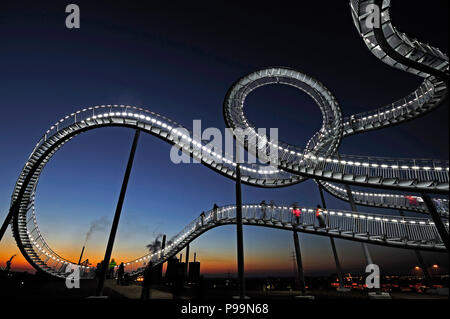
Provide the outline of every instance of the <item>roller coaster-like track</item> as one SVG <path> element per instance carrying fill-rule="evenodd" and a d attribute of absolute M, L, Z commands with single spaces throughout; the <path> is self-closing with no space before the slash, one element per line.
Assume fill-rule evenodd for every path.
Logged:
<path fill-rule="evenodd" d="M 385 192 L 369 192 L 356 189 L 352 191 L 356 204 L 427 213 L 425 205 L 398 193 L 400 191 L 449 194 L 449 161 L 385 158 L 337 154 L 342 137 L 395 125 L 421 116 L 441 105 L 448 94 L 448 57 L 438 49 L 410 38 L 392 26 L 389 13 L 390 1 L 375 0 L 365 1 L 350 0 L 350 5 L 355 25 L 365 44 L 376 57 L 391 66 L 424 78 L 422 84 L 411 94 L 386 106 L 364 113 L 343 118 L 339 104 L 330 91 L 319 81 L 299 71 L 280 67 L 262 69 L 241 78 L 232 86 L 226 95 L 223 110 L 228 127 L 244 129 L 250 133 L 245 139 L 237 135 L 236 140 L 261 160 L 266 160 L 273 149 L 278 154 L 276 167 L 256 164 L 241 165 L 241 181 L 247 185 L 270 188 L 289 186 L 310 178 L 315 180 L 332 195 L 348 201 L 346 190 L 338 184 L 343 184 L 383 189 Z M 141 108 L 122 105 L 103 105 L 83 109 L 67 116 L 51 127 L 37 143 L 26 163 L 15 185 L 10 208 L 13 215 L 12 230 L 19 248 L 28 262 L 36 268 L 58 277 L 64 277 L 66 268 L 75 264 L 56 254 L 46 243 L 37 224 L 34 203 L 35 193 L 40 175 L 47 162 L 62 146 L 80 133 L 107 126 L 119 126 L 142 130 L 176 146 L 209 168 L 231 179 L 236 179 L 236 164 L 231 156 L 215 153 L 196 136 L 179 124 L 163 116 Z M 244 205 L 244 224 L 287 229 L 389 246 L 440 251 L 446 250 L 433 222 L 428 219 L 385 216 L 333 210 L 324 210 L 323 215 L 326 225 L 318 226 L 310 209 L 303 208 L 302 219 L 298 225 L 292 223 L 289 207 L 265 208 L 266 216 L 258 205 Z M 257 132 L 245 116 L 243 109 L 246 96 L 255 89 L 268 84 L 281 84 L 293 86 L 305 92 L 317 103 L 323 115 L 322 128 L 312 137 L 304 148 L 270 140 Z M 138 273 L 151 259 L 157 264 L 176 254 L 188 243 L 204 232 L 216 226 L 235 223 L 234 206 L 228 206 L 207 214 L 205 220 L 196 220 L 184 229 L 163 252 L 156 252 L 127 263 L 127 271 Z M 367 27 L 367 5 L 377 5 L 381 10 L 381 27 Z M 442 217 L 448 217 L 448 199 L 434 198 Z M 82 267 L 82 277 L 93 275 L 91 267 Z M 448 232 L 448 220 L 444 224 Z"/>

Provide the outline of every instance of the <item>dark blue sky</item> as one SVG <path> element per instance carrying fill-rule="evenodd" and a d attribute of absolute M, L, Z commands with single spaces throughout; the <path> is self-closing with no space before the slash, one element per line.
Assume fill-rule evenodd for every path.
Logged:
<path fill-rule="evenodd" d="M 420 79 L 387 66 L 370 54 L 353 25 L 347 1 L 331 1 L 326 4 L 294 1 L 264 4 L 260 2 L 193 4 L 172 2 L 158 5 L 149 2 L 75 1 L 81 8 L 81 30 L 65 29 L 65 1 L 39 3 L 31 2 L 3 1 L 0 5 L 0 150 L 0 217 L 5 216 L 14 184 L 24 163 L 37 140 L 52 124 L 64 116 L 82 108 L 102 104 L 126 104 L 144 107 L 191 127 L 193 119 L 201 119 L 203 127 L 223 128 L 222 103 L 227 90 L 238 78 L 259 68 L 277 65 L 302 70 L 323 82 L 337 97 L 345 115 L 366 111 L 389 103 L 409 93 L 419 85 Z M 76 256 L 91 221 L 102 216 L 112 218 L 133 132 L 122 128 L 107 128 L 86 133 L 76 138 L 58 152 L 43 172 L 37 195 L 38 220 L 49 243 L 61 255 Z M 133 258 L 145 252 L 145 245 L 159 232 L 172 236 L 205 209 L 234 202 L 234 183 L 200 165 L 173 165 L 169 159 L 169 146 L 151 136 L 144 135 L 140 140 L 115 249 L 117 256 Z M 382 156 L 448 159 L 448 101 L 440 109 L 420 119 L 396 127 L 345 138 L 340 153 Z M 320 126 L 320 111 L 303 93 L 289 87 L 264 87 L 252 93 L 247 100 L 246 111 L 250 120 L 259 127 L 279 127 L 279 139 L 302 146 Z M 448 1 L 432 0 L 426 7 L 410 0 L 408 6 L 400 8 L 401 1 L 393 1 L 393 22 L 399 29 L 448 52 Z M 245 227 L 247 262 L 268 263 L 276 250 L 280 263 L 275 270 L 292 269 L 289 255 L 292 249 L 291 233 Z M 273 199 L 278 203 L 290 204 L 294 201 L 313 207 L 320 201 L 314 182 L 309 182 L 276 191 L 243 187 L 243 202 L 258 202 Z M 195 242 L 192 248 L 211 263 L 224 259 L 233 266 L 235 251 L 234 227 L 226 227 L 211 232 Z M 333 267 L 327 238 L 301 235 L 307 272 L 333 271 Z M 414 266 L 413 252 L 373 247 L 374 259 L 385 269 L 406 271 Z M 345 269 L 362 269 L 363 256 L 358 244 L 338 240 Z M 95 235 L 86 253 L 93 259 L 100 258 L 106 243 L 106 233 Z M 327 196 L 329 207 L 347 209 L 349 205 Z M 1 249 L 13 250 L 13 241 L 9 238 L 0 244 Z M 440 255 L 426 254 L 430 263 L 446 259 Z M 261 265 L 262 273 L 271 272 Z M 376 211 L 362 207 L 361 211 Z"/>

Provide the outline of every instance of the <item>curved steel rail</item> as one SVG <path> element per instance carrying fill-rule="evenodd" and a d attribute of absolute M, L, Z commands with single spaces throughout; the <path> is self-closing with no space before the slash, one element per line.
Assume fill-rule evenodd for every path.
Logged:
<path fill-rule="evenodd" d="M 298 224 L 292 213 L 292 207 L 276 207 L 257 205 L 243 205 L 243 224 L 289 230 L 296 230 L 300 232 L 370 243 L 386 246 L 435 251 L 446 251 L 432 220 L 421 218 L 411 218 L 362 213 L 357 213 L 340 210 L 322 210 L 319 215 L 323 222 L 321 226 L 315 208 L 301 208 L 302 213 Z M 175 255 L 196 238 L 214 227 L 236 223 L 236 208 L 233 204 L 206 213 L 204 219 L 200 216 L 194 220 L 170 240 L 170 244 L 162 251 L 161 250 L 148 254 L 129 262 L 125 263 L 126 271 L 134 274 L 142 272 L 150 260 L 155 265 L 165 261 Z M 445 226 L 448 230 L 448 222 Z"/>
<path fill-rule="evenodd" d="M 339 104 L 330 91 L 319 81 L 299 71 L 278 67 L 256 71 L 238 80 L 227 93 L 224 104 L 224 115 L 226 123 L 232 128 L 245 130 L 248 135 L 235 138 L 249 151 L 264 161 L 271 159 L 270 155 L 277 154 L 275 167 L 264 165 L 242 165 L 241 182 L 254 186 L 265 187 L 281 187 L 296 184 L 308 178 L 318 180 L 331 194 L 345 200 L 345 196 L 334 183 L 340 183 L 386 189 L 447 194 L 449 189 L 449 172 L 448 161 L 381 158 L 363 156 L 335 155 L 342 137 L 400 123 L 420 116 L 440 105 L 447 95 L 448 57 L 437 49 L 412 40 L 397 31 L 391 24 L 389 16 L 389 1 L 361 1 L 351 0 L 351 8 L 357 29 L 372 53 L 384 62 L 392 66 L 425 78 L 420 87 L 410 95 L 392 104 L 364 114 L 357 114 L 343 120 Z M 107 126 L 122 126 L 141 130 L 179 147 L 183 152 L 200 161 L 206 166 L 231 179 L 235 179 L 236 174 L 234 158 L 230 155 L 217 153 L 201 142 L 201 138 L 193 135 L 190 131 L 168 118 L 144 109 L 122 105 L 104 105 L 84 109 L 71 114 L 60 120 L 48 130 L 35 146 L 16 183 L 11 202 L 11 209 L 14 214 L 13 232 L 18 245 L 25 258 L 35 267 L 47 271 L 50 263 L 69 263 L 51 251 L 39 231 L 34 214 L 33 198 L 41 171 L 54 153 L 75 136 L 86 131 Z M 245 116 L 243 110 L 246 96 L 255 89 L 268 84 L 281 84 L 293 86 L 307 93 L 318 104 L 323 116 L 322 128 L 310 139 L 305 148 L 301 148 L 281 142 L 271 141 L 267 136 L 259 134 Z M 411 205 L 402 206 L 388 201 L 378 202 L 376 192 L 357 199 L 357 203 L 370 206 L 407 209 L 425 213 L 423 208 L 412 209 Z M 366 27 L 364 20 L 367 15 L 365 8 L 372 4 L 378 4 L 381 9 L 382 23 L 379 29 Z M 39 234 L 39 247 L 27 227 L 31 219 L 35 227 L 34 232 Z"/>
<path fill-rule="evenodd" d="M 289 230 L 296 230 L 300 232 L 370 243 L 385 246 L 433 251 L 445 251 L 446 249 L 436 229 L 432 220 L 423 218 L 397 217 L 398 216 L 361 213 L 339 210 L 321 210 L 319 219 L 314 208 L 301 207 L 302 213 L 298 224 L 293 216 L 291 207 L 281 207 L 255 204 L 243 205 L 243 224 Z M 136 273 L 142 272 L 150 260 L 156 265 L 165 261 L 175 255 L 191 242 L 202 234 L 218 226 L 227 225 L 236 223 L 236 205 L 228 205 L 206 212 L 204 217 L 200 216 L 187 225 L 184 229 L 172 238 L 165 249 L 150 253 L 134 260 L 125 263 L 127 272 Z M 36 257 L 45 258 L 44 266 L 46 271 L 58 277 L 63 277 L 67 275 L 66 269 L 74 264 L 58 255 L 50 249 L 37 228 L 37 223 L 33 212 L 26 227 L 31 238 L 31 243 L 35 248 Z M 83 278 L 92 276 L 94 272 L 94 267 L 81 266 L 80 270 Z M 449 227 L 448 221 L 444 226 Z M 321 217 L 323 224 L 319 222 Z"/>
<path fill-rule="evenodd" d="M 408 211 L 417 213 L 428 214 L 427 208 L 422 198 L 419 196 L 381 192 L 362 190 L 352 190 L 351 192 L 356 205 L 393 209 L 403 211 Z M 326 189 L 328 193 L 344 201 L 349 201 L 347 191 L 343 186 L 333 183 L 316 181 Z M 432 199 L 438 212 L 442 218 L 449 219 L 449 200 L 444 198 L 438 198 L 436 197 Z"/>

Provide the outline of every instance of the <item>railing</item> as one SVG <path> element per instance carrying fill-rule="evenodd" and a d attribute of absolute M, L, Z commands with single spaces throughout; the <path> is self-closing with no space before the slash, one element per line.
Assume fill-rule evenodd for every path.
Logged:
<path fill-rule="evenodd" d="M 366 131 L 368 126 L 375 128 L 384 127 L 384 122 L 394 122 L 401 118 L 403 118 L 410 114 L 412 114 L 417 111 L 421 112 L 421 108 L 427 103 L 428 103 L 437 95 L 434 84 L 427 80 L 425 80 L 414 92 L 403 98 L 386 106 L 373 110 L 349 116 L 344 118 L 344 135 L 354 132 L 362 131 L 362 132 Z"/>
<path fill-rule="evenodd" d="M 398 209 L 404 209 L 417 212 L 428 213 L 427 207 L 424 203 L 422 198 L 418 196 L 410 195 L 387 193 L 383 193 L 368 191 L 351 190 L 352 194 L 356 203 L 366 205 L 377 207 L 388 207 Z M 347 190 L 332 183 L 322 182 L 322 184 L 328 192 L 344 200 L 348 200 Z M 432 198 L 436 208 L 441 217 L 448 218 L 449 214 L 449 200 L 442 198 Z"/>
<path fill-rule="evenodd" d="M 148 123 L 152 125 L 152 130 L 159 133 L 164 132 L 179 146 L 188 151 L 194 151 L 201 153 L 201 157 L 210 162 L 218 163 L 222 166 L 234 171 L 236 164 L 233 159 L 233 155 L 224 152 L 220 154 L 213 152 L 201 142 L 201 138 L 180 124 L 154 112 L 141 108 L 123 105 L 103 105 L 83 109 L 73 113 L 61 119 L 53 125 L 46 132 L 39 140 L 35 146 L 23 170 L 27 168 L 37 150 L 49 139 L 58 139 L 58 133 L 62 131 L 66 128 L 78 123 L 90 122 L 107 118 L 119 118 L 128 121 L 136 121 L 140 123 Z M 269 179 L 284 180 L 288 181 L 301 179 L 298 177 L 266 165 L 251 164 L 245 163 L 241 167 L 242 172 L 251 178 L 260 179 Z"/>
<path fill-rule="evenodd" d="M 243 205 L 243 220 L 245 224 L 290 229 L 296 229 L 300 231 L 307 231 L 325 235 L 332 235 L 352 240 L 356 239 L 399 246 L 433 247 L 437 250 L 445 250 L 436 228 L 431 220 L 423 218 L 414 218 L 351 212 L 342 210 L 321 210 L 318 217 L 316 208 L 309 208 L 305 207 L 299 208 L 302 212 L 298 221 L 292 213 L 292 208 L 285 206 L 281 207 L 255 204 L 256 205 Z M 223 224 L 234 223 L 236 216 L 236 208 L 233 204 L 219 208 L 216 212 L 212 210 L 206 213 L 203 222 L 201 216 L 194 220 L 170 240 L 171 244 L 164 249 L 156 251 L 124 264 L 127 272 L 138 273 L 143 271 L 150 261 L 155 265 L 166 260 L 178 252 L 197 236 L 211 228 Z M 447 221 L 444 226 L 448 229 L 449 225 Z"/>
<path fill-rule="evenodd" d="M 397 101 L 392 104 L 376 110 L 358 114 L 345 119 L 345 129 L 353 131 L 364 127 L 370 125 L 378 124 L 384 121 L 391 121 L 415 111 L 422 113 L 421 107 L 437 96 L 440 97 L 444 96 L 447 90 L 445 83 L 439 81 L 433 77 L 407 66 L 396 60 L 387 56 L 387 52 L 383 52 L 383 47 L 377 42 L 377 38 L 373 34 L 373 29 L 368 27 L 365 21 L 367 14 L 366 10 L 367 5 L 374 4 L 374 1 L 363 1 L 359 2 L 351 1 L 351 6 L 354 23 L 361 36 L 369 49 L 375 56 L 385 63 L 391 66 L 416 75 L 424 77 L 425 79 L 418 89 L 403 99 Z M 410 38 L 405 34 L 397 31 L 391 22 L 389 13 L 390 7 L 390 1 L 383 1 L 382 26 L 383 35 L 391 48 L 397 53 L 411 61 L 416 62 L 420 60 L 420 64 L 425 65 L 440 71 L 448 71 L 449 64 L 447 55 L 443 53 L 439 49 Z M 439 101 L 437 101 L 432 107 L 435 107 Z M 435 89 L 439 86 L 439 92 Z"/>
<path fill-rule="evenodd" d="M 426 159 L 397 159 L 385 157 L 356 156 L 348 155 L 333 156 L 334 145 L 340 140 L 340 131 L 338 126 L 342 125 L 338 106 L 329 92 L 313 79 L 300 79 L 300 75 L 288 69 L 278 68 L 274 68 L 266 70 L 255 72 L 240 80 L 227 96 L 228 100 L 225 105 L 225 114 L 228 124 L 245 129 L 246 136 L 236 137 L 241 144 L 246 144 L 248 150 L 254 155 L 259 155 L 263 160 L 268 161 L 274 158 L 273 151 L 277 152 L 277 162 L 280 168 L 303 174 L 309 170 L 318 170 L 354 176 L 349 180 L 364 176 L 368 179 L 374 178 L 391 179 L 394 184 L 400 181 L 422 184 L 426 187 L 434 185 L 448 189 L 449 177 L 449 161 Z M 321 101 L 317 98 L 315 99 L 322 111 L 324 118 L 323 128 L 310 139 L 307 148 L 302 148 L 282 142 L 273 142 L 265 135 L 259 134 L 245 117 L 243 107 L 247 94 L 256 88 L 269 83 L 284 83 L 290 77 L 297 81 L 308 81 L 310 93 L 319 88 L 324 96 Z M 416 100 L 423 104 L 430 99 L 434 92 L 434 87 L 427 81 L 418 89 L 421 93 L 413 98 L 404 105 L 397 106 L 395 110 L 386 110 L 379 113 L 378 119 L 400 113 L 402 107 L 410 107 L 412 101 Z M 298 84 L 296 86 L 304 90 L 308 89 Z M 361 180 L 369 185 L 372 181 Z"/>
<path fill-rule="evenodd" d="M 27 236 L 22 236 L 29 239 L 24 242 L 24 247 L 28 254 L 28 255 L 37 265 L 46 267 L 46 271 L 54 275 L 63 277 L 67 275 L 70 269 L 79 265 L 67 259 L 62 257 L 51 249 L 43 237 L 39 229 L 35 213 L 35 206 L 34 202 L 35 198 L 34 192 L 32 195 L 32 203 L 27 211 L 26 218 L 24 215 L 19 222 L 19 226 L 21 226 L 22 231 L 25 231 Z M 80 274 L 80 278 L 90 278 L 94 276 L 94 267 L 84 266 L 79 266 Z"/>
<path fill-rule="evenodd" d="M 277 168 L 254 164 L 242 164 L 243 177 L 256 184 L 271 180 L 285 181 L 285 186 L 306 178 L 288 173 L 284 169 L 308 176 L 312 174 L 349 182 L 358 179 L 360 183 L 404 186 L 409 183 L 425 189 L 436 186 L 448 191 L 449 175 L 449 161 L 387 158 L 343 155 L 333 156 L 345 129 L 364 131 L 378 124 L 417 116 L 428 108 L 436 107 L 447 91 L 447 86 L 432 76 L 405 66 L 387 57 L 374 37 L 365 30 L 359 19 L 360 2 L 351 0 L 356 26 L 370 50 L 381 60 L 390 65 L 426 78 L 417 90 L 403 99 L 382 108 L 342 120 L 340 109 L 331 92 L 317 81 L 305 75 L 295 78 L 296 71 L 282 68 L 272 68 L 253 73 L 241 79 L 240 84 L 230 90 L 231 97 L 225 110 L 227 122 L 234 123 L 233 127 L 253 128 L 243 114 L 243 104 L 247 94 L 258 87 L 270 83 L 281 83 L 295 86 L 309 94 L 321 109 L 324 116 L 324 125 L 309 141 L 306 149 L 284 143 L 267 143 L 267 137 L 256 135 L 255 143 L 250 145 L 252 150 L 258 140 L 258 149 L 264 148 L 266 153 L 275 147 L 278 157 Z M 140 127 L 147 125 L 155 134 L 174 142 L 186 151 L 198 156 L 210 166 L 220 170 L 224 169 L 231 178 L 237 165 L 229 154 L 217 154 L 206 148 L 199 137 L 172 120 L 143 108 L 121 105 L 105 105 L 82 109 L 59 120 L 39 140 L 24 167 L 15 187 L 12 199 L 13 204 L 32 165 L 38 161 L 43 152 L 65 136 L 75 127 L 84 127 L 101 123 L 105 121 L 126 123 Z M 367 240 L 380 240 L 369 236 L 381 237 L 385 241 L 389 239 L 408 240 L 437 243 L 435 228 L 429 220 L 404 218 L 398 219 L 339 211 L 326 211 L 321 212 L 326 226 L 321 228 L 331 232 L 336 228 L 342 237 L 346 231 L 352 233 L 353 238 L 367 234 Z M 448 57 L 438 49 L 411 39 L 395 30 L 390 23 L 389 14 L 383 14 L 383 31 L 389 44 L 396 51 L 409 59 L 442 71 L 448 71 Z M 29 257 L 43 264 L 54 272 L 61 273 L 67 265 L 73 264 L 62 258 L 50 249 L 40 233 L 34 214 L 20 206 L 19 223 L 19 232 Z M 286 220 L 293 217 L 288 208 L 271 208 L 271 223 L 281 223 L 283 227 L 315 227 L 319 219 L 314 219 L 307 208 L 297 226 Z M 198 220 L 187 226 L 168 248 L 172 253 L 197 233 Z M 376 196 L 356 193 L 356 200 L 370 200 L 380 204 L 398 204 L 402 199 L 396 196 L 384 196 L 374 200 Z M 220 219 L 208 224 L 212 227 L 217 222 L 232 222 L 233 207 L 221 208 Z M 27 205 L 32 201 L 29 197 L 37 182 L 40 170 L 27 186 L 25 200 L 19 205 Z M 267 224 L 265 218 L 256 218 L 256 211 L 262 209 L 256 205 L 246 205 L 244 215 L 248 217 L 249 210 L 255 209 L 253 219 Z M 383 10 L 389 10 L 390 0 L 383 1 Z M 448 201 L 441 201 L 444 211 L 448 211 Z M 138 261 L 144 264 L 151 256 L 145 256 Z M 261 147 L 260 138 L 266 141 Z M 157 258 L 155 252 L 150 258 Z M 213 218 L 220 218 L 215 213 Z M 280 216 L 275 215 L 278 209 Z M 140 269 L 136 261 L 136 269 Z"/>

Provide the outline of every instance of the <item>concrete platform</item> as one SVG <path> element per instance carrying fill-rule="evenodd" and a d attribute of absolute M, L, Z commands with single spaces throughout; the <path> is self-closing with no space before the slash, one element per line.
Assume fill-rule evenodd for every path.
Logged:
<path fill-rule="evenodd" d="M 311 295 L 298 295 L 293 298 L 298 299 L 313 300 L 315 300 L 315 296 Z"/>
<path fill-rule="evenodd" d="M 109 280 L 105 281 L 105 287 L 106 287 L 119 294 L 126 298 L 133 299 L 140 299 L 141 295 L 142 287 L 138 285 L 131 284 L 127 286 L 117 285 L 116 280 Z M 150 299 L 173 299 L 172 294 L 168 292 L 164 292 L 156 289 L 151 289 L 150 294 Z"/>
<path fill-rule="evenodd" d="M 368 293 L 369 299 L 392 299 L 391 295 L 389 293 L 385 292 L 375 293 L 377 292 L 370 292 Z"/>

